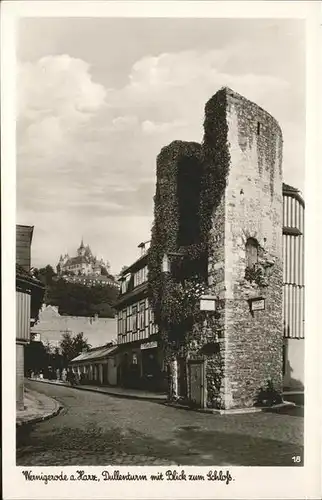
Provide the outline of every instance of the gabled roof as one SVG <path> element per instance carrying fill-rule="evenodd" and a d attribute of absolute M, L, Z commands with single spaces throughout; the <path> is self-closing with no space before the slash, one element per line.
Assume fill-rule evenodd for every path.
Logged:
<path fill-rule="evenodd" d="M 16 265 L 16 280 L 18 283 L 21 282 L 32 287 L 34 287 L 44 289 L 45 285 L 39 280 L 35 278 L 32 274 L 24 269 L 21 265 L 17 264 Z"/>
<path fill-rule="evenodd" d="M 69 266 L 73 264 L 75 264 L 90 263 L 87 257 L 83 256 L 78 256 L 71 258 L 66 262 L 65 266 Z"/>
<path fill-rule="evenodd" d="M 297 199 L 303 207 L 305 207 L 305 203 L 300 193 L 300 190 L 296 188 L 285 183 L 283 183 L 283 195 L 292 197 Z"/>
<path fill-rule="evenodd" d="M 72 360 L 71 361 L 70 363 L 75 363 L 89 361 L 103 358 L 108 356 L 115 352 L 118 348 L 118 346 L 116 345 L 110 345 L 108 346 L 104 346 L 92 349 L 86 352 L 84 352 L 80 354 Z"/>
<path fill-rule="evenodd" d="M 137 271 L 138 270 L 142 268 L 146 265 L 147 261 L 148 254 L 149 250 L 147 250 L 147 251 L 129 266 L 128 266 L 122 271 L 121 276 L 122 277 L 131 272 Z"/>
<path fill-rule="evenodd" d="M 283 190 L 285 190 L 294 192 L 298 192 L 300 191 L 296 188 L 285 183 L 283 183 Z"/>

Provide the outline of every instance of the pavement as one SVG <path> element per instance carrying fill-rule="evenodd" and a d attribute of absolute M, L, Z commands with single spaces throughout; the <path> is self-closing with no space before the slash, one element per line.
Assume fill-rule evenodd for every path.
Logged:
<path fill-rule="evenodd" d="M 60 384 L 42 383 L 26 380 L 25 385 L 27 389 L 35 391 L 62 403 L 64 407 L 56 417 L 34 425 L 18 427 L 17 440 L 17 466 L 59 466 L 158 465 L 231 466 L 303 466 L 303 430 L 304 422 L 302 408 L 289 409 L 279 413 L 259 413 L 235 415 L 216 415 L 180 410 L 164 405 L 162 401 L 137 400 L 126 398 L 119 398 L 93 391 L 75 390 Z M 295 456 L 300 456 L 300 461 L 295 463 L 291 459 Z"/>
<path fill-rule="evenodd" d="M 167 395 L 163 393 L 159 393 L 141 390 L 130 389 L 126 388 L 111 386 L 81 385 L 75 385 L 71 386 L 70 383 L 59 380 L 37 379 L 29 379 L 37 382 L 51 384 L 87 391 L 105 394 L 120 398 L 122 398 L 162 402 L 173 406 L 177 408 L 191 409 L 190 407 L 175 403 L 169 403 L 167 400 Z M 288 391 L 283 393 L 284 403 L 269 409 L 265 408 L 253 408 L 248 411 L 255 411 L 253 412 L 264 411 L 280 411 L 290 406 L 294 405 L 300 407 L 304 407 L 304 393 L 292 392 Z M 247 410 L 218 411 L 220 410 L 207 410 L 200 409 L 200 411 L 210 413 L 218 413 L 222 414 L 227 413 L 247 413 Z"/>
<path fill-rule="evenodd" d="M 120 398 L 163 402 L 167 400 L 167 395 L 163 393 L 158 393 L 147 391 L 139 390 L 110 386 L 83 385 L 73 385 L 72 387 L 70 383 L 58 380 L 38 379 L 28 379 L 41 384 L 45 383 L 48 384 L 58 385 L 63 387 L 67 387 L 79 390 L 94 392 L 105 394 Z"/>
<path fill-rule="evenodd" d="M 28 424 L 32 424 L 46 420 L 52 417 L 58 415 L 62 408 L 62 404 L 54 399 L 29 388 L 25 388 L 24 395 L 24 410 L 17 410 L 16 415 L 16 425 L 19 427 Z"/>

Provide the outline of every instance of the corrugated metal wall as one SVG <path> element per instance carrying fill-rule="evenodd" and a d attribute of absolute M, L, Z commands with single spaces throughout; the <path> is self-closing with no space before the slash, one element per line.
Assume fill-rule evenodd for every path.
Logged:
<path fill-rule="evenodd" d="M 19 291 L 16 291 L 16 340 L 29 341 L 30 339 L 30 318 L 31 298 L 30 294 Z"/>
<path fill-rule="evenodd" d="M 284 325 L 284 336 L 287 338 L 304 338 L 304 205 L 295 197 L 290 194 L 284 193 L 283 196 L 284 209 L 283 234 L 283 260 L 284 264 L 283 277 Z"/>

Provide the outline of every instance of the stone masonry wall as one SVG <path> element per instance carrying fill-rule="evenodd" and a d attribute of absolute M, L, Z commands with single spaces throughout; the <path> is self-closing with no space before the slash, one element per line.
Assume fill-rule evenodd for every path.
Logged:
<path fill-rule="evenodd" d="M 177 353 L 180 346 L 185 345 L 185 339 L 180 334 L 176 335 L 176 326 L 172 326 L 170 330 L 164 321 L 165 317 L 177 305 L 180 309 L 179 296 L 177 301 L 176 294 L 170 274 L 160 272 L 163 257 L 166 252 L 169 256 L 173 252 L 178 252 L 179 216 L 179 211 L 177 193 L 178 164 L 182 158 L 193 158 L 197 160 L 200 156 L 201 145 L 197 143 L 181 141 L 174 141 L 162 149 L 157 159 L 157 180 L 155 200 L 154 226 L 152 230 L 152 241 L 148 259 L 149 273 L 149 293 L 154 304 L 155 317 L 161 333 L 161 342 L 167 359 L 171 359 L 174 353 Z M 171 265 L 176 261 L 176 257 L 171 257 Z"/>
<path fill-rule="evenodd" d="M 169 393 L 177 393 L 176 356 L 203 359 L 205 363 L 206 391 L 206 403 L 208 407 L 221 408 L 248 407 L 253 405 L 259 390 L 271 381 L 279 392 L 282 388 L 282 345 L 283 341 L 282 316 L 282 133 L 275 119 L 259 107 L 225 87 L 215 94 L 208 102 L 205 109 L 204 137 L 202 145 L 175 141 L 163 149 L 158 157 L 154 223 L 149 260 L 149 292 L 154 302 L 155 316 L 161 330 L 161 341 L 170 365 L 170 378 L 174 389 Z M 216 298 L 216 313 L 196 310 L 189 328 L 181 322 L 181 329 L 173 323 L 170 328 L 164 327 L 167 310 L 174 318 L 176 310 L 181 311 L 186 294 L 180 295 L 180 284 L 174 285 L 170 273 L 160 273 L 164 252 L 184 251 L 186 257 L 194 252 L 200 252 L 205 244 L 208 257 L 208 283 L 205 292 Z M 182 155 L 198 158 L 203 175 L 201 191 L 201 246 L 193 248 L 178 248 L 178 207 L 176 177 L 179 159 Z M 259 266 L 263 276 L 262 281 L 255 282 L 246 275 L 246 240 L 253 237 L 258 243 Z M 251 312 L 249 298 L 265 298 L 265 310 Z M 177 340 L 173 341 L 172 335 L 178 330 Z"/>
<path fill-rule="evenodd" d="M 283 333 L 282 310 L 282 133 L 277 123 L 270 115 L 253 103 L 232 92 L 227 90 L 227 103 L 228 139 L 230 146 L 230 156 L 231 160 L 225 198 L 225 395 L 225 407 L 246 406 L 253 405 L 260 390 L 270 381 L 279 392 L 282 388 L 282 351 Z M 246 252 L 245 245 L 248 238 L 255 238 L 259 244 L 259 261 L 263 266 L 267 286 L 260 286 L 245 279 L 246 261 Z M 265 301 L 265 310 L 251 312 L 248 299 L 263 297 Z"/>

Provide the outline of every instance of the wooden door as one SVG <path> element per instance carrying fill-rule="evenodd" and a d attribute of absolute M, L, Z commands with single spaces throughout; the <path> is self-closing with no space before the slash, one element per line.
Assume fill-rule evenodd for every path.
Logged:
<path fill-rule="evenodd" d="M 178 358 L 178 395 L 183 398 L 187 397 L 187 367 L 186 358 L 182 357 L 183 358 Z"/>
<path fill-rule="evenodd" d="M 204 360 L 190 360 L 189 363 L 189 373 L 190 399 L 192 404 L 198 407 L 204 408 L 205 404 L 205 377 Z"/>

